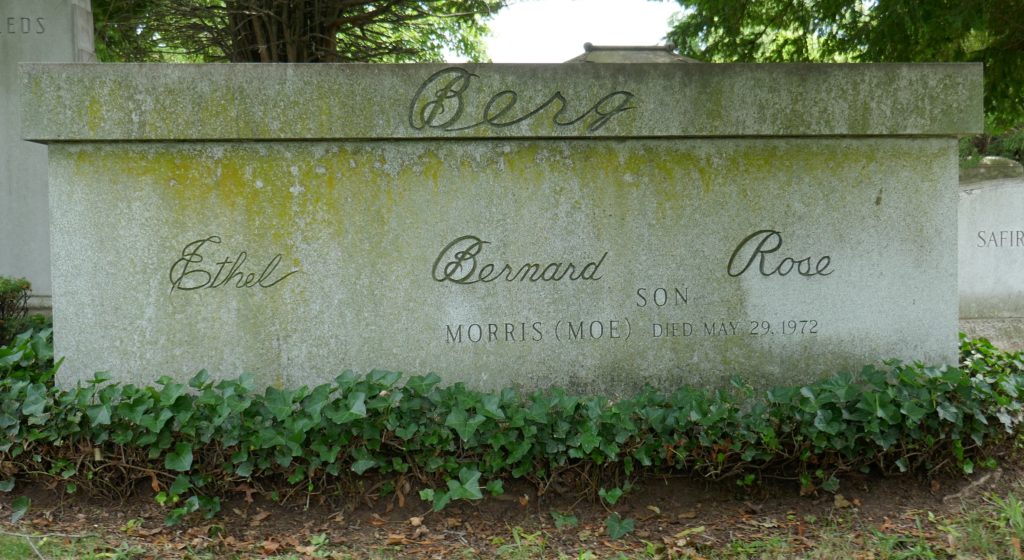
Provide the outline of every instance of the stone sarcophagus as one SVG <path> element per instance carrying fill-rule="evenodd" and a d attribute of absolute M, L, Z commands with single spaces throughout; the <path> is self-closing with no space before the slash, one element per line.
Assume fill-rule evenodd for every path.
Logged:
<path fill-rule="evenodd" d="M 316 384 L 348 368 L 442 373 L 447 382 L 464 381 L 476 387 L 563 386 L 575 391 L 627 392 L 643 385 L 719 384 L 737 374 L 761 386 L 798 382 L 889 358 L 953 364 L 957 356 L 957 136 L 982 130 L 981 65 L 719 65 L 715 64 L 411 65 L 37 65 L 22 66 L 24 138 L 48 144 L 56 342 L 65 384 L 103 370 L 126 382 L 188 376 L 202 367 L 221 377 L 253 372 L 266 384 Z"/>

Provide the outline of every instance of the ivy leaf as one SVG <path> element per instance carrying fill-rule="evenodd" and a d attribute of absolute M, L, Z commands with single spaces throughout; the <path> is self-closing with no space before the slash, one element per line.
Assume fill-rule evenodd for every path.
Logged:
<path fill-rule="evenodd" d="M 105 404 L 98 404 L 86 408 L 86 412 L 93 426 L 109 425 L 111 421 L 111 409 L 109 405 Z"/>
<path fill-rule="evenodd" d="M 155 433 L 160 431 L 166 423 L 173 415 L 171 411 L 163 407 L 157 414 L 148 414 L 142 417 L 139 423 L 142 426 Z"/>
<path fill-rule="evenodd" d="M 290 416 L 293 408 L 293 400 L 295 391 L 282 390 L 272 387 L 267 387 L 265 393 L 265 404 L 275 418 L 279 420 L 284 420 Z"/>
<path fill-rule="evenodd" d="M 960 424 L 962 419 L 962 414 L 955 406 L 947 402 L 942 402 L 935 408 L 940 418 L 955 424 Z"/>
<path fill-rule="evenodd" d="M 578 519 L 576 516 L 569 514 L 565 514 L 552 510 L 550 513 L 554 521 L 556 528 L 560 529 L 568 527 L 574 527 L 578 526 Z"/>
<path fill-rule="evenodd" d="M 171 495 L 180 496 L 189 490 L 192 486 L 190 477 L 183 475 L 178 475 L 170 487 L 169 491 Z"/>
<path fill-rule="evenodd" d="M 610 490 L 607 490 L 603 488 L 599 489 L 599 496 L 603 499 L 610 505 L 615 505 L 623 495 L 623 489 L 616 487 Z"/>
<path fill-rule="evenodd" d="M 415 423 L 410 423 L 410 424 L 396 428 L 395 433 L 398 437 L 404 440 L 409 440 L 413 438 L 419 428 L 419 425 Z"/>
<path fill-rule="evenodd" d="M 15 479 L 11 478 L 0 482 L 0 492 L 10 492 L 14 487 L 15 483 Z"/>
<path fill-rule="evenodd" d="M 351 467 L 351 470 L 361 475 L 367 470 L 377 465 L 376 461 L 369 459 L 361 459 L 354 462 Z"/>
<path fill-rule="evenodd" d="M 618 539 L 632 532 L 635 527 L 635 523 L 633 519 L 629 518 L 622 519 L 618 513 L 613 513 L 607 518 L 605 523 L 609 536 L 614 539 Z"/>
<path fill-rule="evenodd" d="M 445 420 L 445 426 L 450 427 L 456 430 L 462 440 L 466 442 L 470 440 L 477 429 L 486 419 L 481 415 L 475 415 L 470 419 L 466 410 L 459 408 L 453 408 Z"/>
<path fill-rule="evenodd" d="M 478 409 L 483 415 L 493 419 L 497 419 L 501 420 L 505 419 L 505 415 L 500 406 L 501 397 L 497 394 L 487 394 L 482 397 L 479 404 Z"/>
<path fill-rule="evenodd" d="M 367 411 L 365 402 L 366 394 L 362 392 L 355 392 L 350 395 L 348 401 L 348 412 L 358 418 L 363 418 L 367 416 Z"/>
<path fill-rule="evenodd" d="M 927 412 L 928 411 L 914 401 L 906 401 L 901 407 L 900 411 L 909 419 L 914 423 L 918 423 L 924 417 Z"/>
<path fill-rule="evenodd" d="M 588 454 L 595 448 L 601 444 L 601 439 L 594 433 L 588 430 L 581 435 L 580 442 L 580 446 L 585 453 Z"/>
<path fill-rule="evenodd" d="M 504 494 L 503 481 L 499 479 L 495 479 L 488 482 L 486 486 L 487 491 L 493 496 L 499 496 Z"/>
<path fill-rule="evenodd" d="M 188 385 L 193 388 L 197 389 L 201 389 L 205 387 L 209 382 L 210 377 L 208 371 L 204 369 L 200 370 L 189 380 Z"/>
<path fill-rule="evenodd" d="M 165 459 L 165 468 L 176 471 L 183 472 L 187 471 L 191 468 L 193 459 L 193 450 L 190 444 L 181 442 L 176 444 L 173 452 L 169 453 Z"/>
<path fill-rule="evenodd" d="M 28 511 L 31 505 L 31 499 L 26 496 L 20 496 L 11 502 L 12 513 L 10 519 L 10 523 L 17 523 Z"/>
<path fill-rule="evenodd" d="M 459 481 L 449 480 L 448 482 L 450 499 L 455 499 L 478 500 L 482 499 L 482 492 L 479 486 L 479 479 L 481 474 L 478 470 L 463 467 L 460 471 L 459 476 Z"/>

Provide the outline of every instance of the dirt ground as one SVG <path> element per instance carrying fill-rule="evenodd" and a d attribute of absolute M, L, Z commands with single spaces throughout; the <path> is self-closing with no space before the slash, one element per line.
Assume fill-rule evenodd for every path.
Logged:
<path fill-rule="evenodd" d="M 972 476 L 931 479 L 909 476 L 888 478 L 846 475 L 838 494 L 818 493 L 802 496 L 796 480 L 763 480 L 749 489 L 727 482 L 712 482 L 680 476 L 654 479 L 636 485 L 611 509 L 594 497 L 559 494 L 553 490 L 541 495 L 528 483 L 506 486 L 506 494 L 474 502 L 456 502 L 436 514 L 417 495 L 415 488 L 400 483 L 397 491 L 380 498 L 376 492 L 331 502 L 304 496 L 275 501 L 244 486 L 236 495 L 223 503 L 221 514 L 209 521 L 195 516 L 172 528 L 164 525 L 166 510 L 155 503 L 151 490 L 143 489 L 125 501 L 82 496 L 70 498 L 43 486 L 19 487 L 17 494 L 28 494 L 33 500 L 32 509 L 18 525 L 8 524 L 11 496 L 0 497 L 0 531 L 62 535 L 96 535 L 108 542 L 137 544 L 153 558 L 180 558 L 200 551 L 219 556 L 255 557 L 287 554 L 312 558 L 317 545 L 329 544 L 356 556 L 384 557 L 407 558 L 497 557 L 501 547 L 517 541 L 537 542 L 531 535 L 543 533 L 545 556 L 557 557 L 561 552 L 575 559 L 582 549 L 601 557 L 650 553 L 651 546 L 678 552 L 712 550 L 739 541 L 780 537 L 812 549 L 817 535 L 825 526 L 835 530 L 837 523 L 881 530 L 912 530 L 921 514 L 956 515 L 966 504 L 991 492 L 1019 491 L 1024 471 L 1017 461 L 1004 461 L 1001 469 L 980 472 Z M 611 539 L 604 524 L 611 510 L 635 521 L 635 531 L 620 539 Z M 575 523 L 556 524 L 552 511 L 577 518 Z"/>

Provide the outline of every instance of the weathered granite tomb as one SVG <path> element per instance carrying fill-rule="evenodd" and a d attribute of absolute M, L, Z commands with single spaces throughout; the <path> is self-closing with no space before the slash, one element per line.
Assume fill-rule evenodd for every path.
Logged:
<path fill-rule="evenodd" d="M 739 373 L 761 386 L 795 382 L 889 358 L 953 364 L 957 355 L 957 136 L 982 130 L 981 65 L 856 65 L 578 64 L 574 65 L 25 65 L 22 76 L 25 138 L 49 144 L 56 340 L 65 384 L 103 370 L 135 382 L 207 368 L 220 377 L 254 371 L 266 383 L 292 385 L 322 382 L 346 368 L 436 372 L 478 387 L 561 385 L 577 391 L 629 391 L 642 385 L 717 384 Z"/>

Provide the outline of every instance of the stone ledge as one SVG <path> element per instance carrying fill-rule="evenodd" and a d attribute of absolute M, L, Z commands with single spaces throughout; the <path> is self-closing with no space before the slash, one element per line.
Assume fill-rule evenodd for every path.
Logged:
<path fill-rule="evenodd" d="M 981 64 L 926 64 L 777 64 L 425 65 L 97 64 L 22 64 L 20 77 L 23 94 L 23 137 L 36 141 L 296 140 L 337 139 L 592 137 L 936 136 L 956 136 L 983 131 Z"/>
<path fill-rule="evenodd" d="M 1024 350 L 1024 317 L 1016 317 L 1012 318 L 998 318 L 960 319 L 960 329 L 971 338 L 985 337 L 995 346 L 1006 351 L 1015 351 Z"/>

